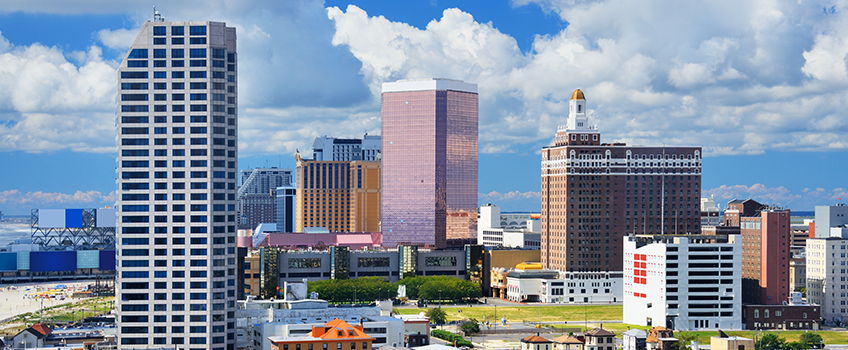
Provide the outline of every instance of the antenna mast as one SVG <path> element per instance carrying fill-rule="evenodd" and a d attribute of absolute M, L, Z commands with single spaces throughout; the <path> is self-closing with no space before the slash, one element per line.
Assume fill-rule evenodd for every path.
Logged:
<path fill-rule="evenodd" d="M 153 7 L 153 22 L 164 22 L 164 19 L 158 10 L 157 11 L 155 4 Z"/>

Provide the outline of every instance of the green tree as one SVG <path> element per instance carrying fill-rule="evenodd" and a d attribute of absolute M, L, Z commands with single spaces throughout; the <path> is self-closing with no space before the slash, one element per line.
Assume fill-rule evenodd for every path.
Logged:
<path fill-rule="evenodd" d="M 822 348 L 824 344 L 822 337 L 818 333 L 806 332 L 801 335 L 800 339 L 800 343 L 806 348 Z"/>
<path fill-rule="evenodd" d="M 679 340 L 671 346 L 671 350 L 691 350 L 691 342 L 697 339 L 695 335 L 691 333 L 679 332 L 675 337 Z"/>
<path fill-rule="evenodd" d="M 442 279 L 435 279 L 427 281 L 418 287 L 418 298 L 428 300 L 443 300 L 456 301 L 477 298 L 481 297 L 482 293 L 479 285 L 473 282 L 454 278 L 446 278 Z"/>
<path fill-rule="evenodd" d="M 445 311 L 440 308 L 431 308 L 427 310 L 425 315 L 429 318 L 432 323 L 439 325 L 443 325 L 447 320 L 447 315 Z"/>
<path fill-rule="evenodd" d="M 772 333 L 770 333 L 762 336 L 755 344 L 755 350 L 786 350 L 786 343 L 784 339 Z"/>
<path fill-rule="evenodd" d="M 460 328 L 466 336 L 478 333 L 480 332 L 480 328 L 479 323 L 476 319 L 472 318 L 462 322 L 460 325 Z"/>
<path fill-rule="evenodd" d="M 392 297 L 396 295 L 396 285 L 392 283 L 386 282 L 380 277 L 360 277 L 362 278 L 338 280 L 320 280 L 308 282 L 308 292 L 318 292 L 320 298 L 333 303 L 356 302 L 368 302 L 376 300 L 384 300 Z"/>

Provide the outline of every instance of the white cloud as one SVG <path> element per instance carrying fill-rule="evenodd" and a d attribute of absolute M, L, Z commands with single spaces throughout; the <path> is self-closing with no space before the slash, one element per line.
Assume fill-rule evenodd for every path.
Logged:
<path fill-rule="evenodd" d="M 492 191 L 487 193 L 480 193 L 478 196 L 481 201 L 485 201 L 492 200 L 496 201 L 503 200 L 530 199 L 540 199 L 540 192 L 529 191 L 525 192 L 518 191 L 500 192 L 496 191 Z"/>
<path fill-rule="evenodd" d="M 0 191 L 0 204 L 7 207 L 15 205 L 21 205 L 25 206 L 36 205 L 51 205 L 62 206 L 70 204 L 83 205 L 82 204 L 99 206 L 104 205 L 112 205 L 115 201 L 115 192 L 105 193 L 97 191 L 77 191 L 73 193 L 51 192 L 36 191 L 30 192 L 23 192 L 16 189 Z"/>
<path fill-rule="evenodd" d="M 848 199 L 848 189 L 840 187 L 829 189 L 820 188 L 812 189 L 806 188 L 799 191 L 794 191 L 783 186 L 771 187 L 758 183 L 750 185 L 724 185 L 714 188 L 702 191 L 702 195 L 706 197 L 712 196 L 720 203 L 724 205 L 729 201 L 735 199 L 746 199 L 750 198 L 767 205 L 775 205 L 802 211 L 808 211 L 813 209 L 817 205 L 831 205 Z"/>
<path fill-rule="evenodd" d="M 568 97 L 574 88 L 583 88 L 606 141 L 624 141 L 635 144 L 704 145 L 708 155 L 761 153 L 767 150 L 839 150 L 848 148 L 844 111 L 848 109 L 848 39 L 848 16 L 828 2 L 724 1 L 668 5 L 665 1 L 512 0 L 514 6 L 538 6 L 560 16 L 569 25 L 558 33 L 536 36 L 530 50 L 522 53 L 513 37 L 496 30 L 497 23 L 482 23 L 460 9 L 448 9 L 422 29 L 369 14 L 355 6 L 325 9 L 320 1 L 213 0 L 200 7 L 191 2 L 174 2 L 160 8 L 166 19 L 199 20 L 213 18 L 238 27 L 240 57 L 240 155 L 291 153 L 296 148 L 306 148 L 317 134 L 352 136 L 379 130 L 379 83 L 389 80 L 438 76 L 463 79 L 480 84 L 480 148 L 482 152 L 534 152 L 550 141 L 557 125 L 564 122 Z M 101 58 L 99 46 L 79 53 L 39 45 L 17 46 L 0 37 L 0 113 L 0 147 L 34 151 L 68 148 L 80 151 L 109 151 L 113 149 L 114 63 Z M 125 28 L 105 28 L 93 34 L 102 47 L 121 52 L 131 41 L 139 24 L 150 15 L 149 5 L 131 1 L 78 1 L 50 2 L 12 0 L 0 3 L 0 11 L 62 14 L 105 13 L 128 15 L 135 24 Z"/>
<path fill-rule="evenodd" d="M 118 50 L 126 50 L 133 42 L 138 33 L 138 29 L 126 29 L 122 28 L 113 30 L 107 29 L 103 29 L 97 32 L 98 40 L 106 47 Z"/>

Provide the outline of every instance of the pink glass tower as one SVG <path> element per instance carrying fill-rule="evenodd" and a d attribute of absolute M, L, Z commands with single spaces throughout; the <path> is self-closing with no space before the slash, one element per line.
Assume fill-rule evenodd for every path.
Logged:
<path fill-rule="evenodd" d="M 448 245 L 449 241 L 462 242 L 476 237 L 478 160 L 478 97 L 476 84 L 446 79 L 427 79 L 384 83 L 382 87 L 382 187 L 381 224 L 384 246 L 411 245 L 442 248 Z"/>

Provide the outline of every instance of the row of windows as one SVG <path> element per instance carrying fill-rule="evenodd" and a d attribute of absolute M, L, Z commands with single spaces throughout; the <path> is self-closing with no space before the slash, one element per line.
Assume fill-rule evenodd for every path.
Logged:
<path fill-rule="evenodd" d="M 146 146 L 150 144 L 149 139 L 147 138 L 121 138 L 121 145 L 126 146 Z M 222 146 L 235 147 L 235 139 L 226 140 L 223 138 L 213 138 L 213 145 Z M 190 138 L 190 145 L 208 145 L 208 138 Z M 179 145 L 181 146 L 186 145 L 185 138 L 171 138 L 171 145 Z M 154 145 L 161 145 L 163 146 L 168 145 L 168 138 L 154 138 Z"/>
<path fill-rule="evenodd" d="M 121 271 L 121 277 L 125 279 L 134 278 L 149 278 L 149 271 Z M 189 278 L 207 278 L 208 274 L 207 270 L 193 270 L 189 271 Z M 229 269 L 229 272 L 224 270 L 214 270 L 212 274 L 212 278 L 223 277 L 226 275 L 234 276 L 235 272 L 234 269 Z M 170 273 L 172 278 L 186 278 L 186 270 L 174 270 Z M 167 278 L 168 271 L 153 271 L 154 278 Z"/>
<path fill-rule="evenodd" d="M 121 123 L 134 124 L 149 123 L 149 116 L 121 116 Z M 206 115 L 191 115 L 189 121 L 191 123 L 207 123 L 208 120 Z M 179 115 L 171 116 L 172 123 L 185 123 L 185 116 Z M 212 118 L 214 123 L 225 123 L 226 117 L 219 115 L 213 115 Z M 154 123 L 167 123 L 167 116 L 154 116 Z M 231 117 L 227 125 L 235 125 L 235 119 Z"/>
<path fill-rule="evenodd" d="M 207 59 L 190 59 L 187 67 L 184 60 L 178 59 L 172 59 L 170 67 L 174 68 L 193 67 L 207 67 Z M 149 67 L 149 60 L 135 60 L 131 59 L 127 61 L 127 68 L 144 68 Z M 221 60 L 212 60 L 211 67 L 220 68 L 226 68 L 227 71 L 231 72 L 235 72 L 235 64 L 225 64 L 225 61 Z M 152 60 L 152 67 L 157 68 L 164 68 L 168 67 L 167 60 L 162 59 L 160 60 Z"/>
<path fill-rule="evenodd" d="M 189 35 L 194 36 L 206 35 L 207 31 L 206 26 L 189 26 Z M 166 35 L 167 30 L 168 26 L 153 26 L 153 36 L 162 36 Z M 171 35 L 175 36 L 178 35 L 185 35 L 185 26 L 170 26 L 171 30 Z"/>
<path fill-rule="evenodd" d="M 147 79 L 149 76 L 147 71 L 121 71 L 121 79 Z M 207 78 L 207 71 L 204 70 L 200 71 L 189 71 L 189 78 Z M 185 71 L 171 71 L 171 79 L 185 79 Z M 156 71 L 152 73 L 154 79 L 163 79 L 167 78 L 167 71 Z M 225 72 L 221 71 L 212 71 L 212 77 L 216 79 L 225 79 L 226 77 Z"/>

